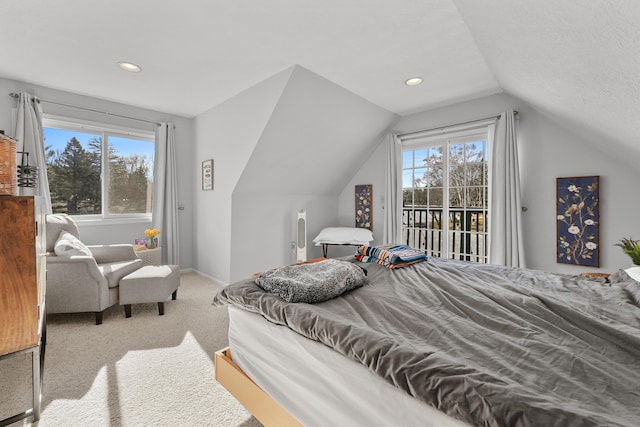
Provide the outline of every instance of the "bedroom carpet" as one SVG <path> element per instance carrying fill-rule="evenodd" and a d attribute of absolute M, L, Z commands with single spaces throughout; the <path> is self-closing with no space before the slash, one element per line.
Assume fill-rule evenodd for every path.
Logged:
<path fill-rule="evenodd" d="M 173 426 L 219 426 L 258 427 L 262 426 L 214 378 L 214 352 L 228 345 L 227 332 L 228 320 L 226 307 L 218 308 L 209 305 L 220 286 L 194 273 L 182 274 L 177 300 L 165 303 L 165 316 L 158 316 L 157 304 L 132 305 L 132 318 L 125 319 L 122 306 L 116 305 L 106 311 L 103 324 L 96 327 L 94 315 L 86 313 L 48 316 L 48 338 L 44 371 L 41 421 L 32 424 L 29 419 L 17 422 L 11 426 Z M 0 420 L 30 407 L 31 380 L 30 354 L 0 361 Z"/>

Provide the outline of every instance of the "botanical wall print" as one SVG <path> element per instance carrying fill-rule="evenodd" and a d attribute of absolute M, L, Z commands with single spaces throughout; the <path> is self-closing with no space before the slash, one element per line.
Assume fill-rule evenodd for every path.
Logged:
<path fill-rule="evenodd" d="M 599 176 L 557 178 L 557 262 L 576 265 L 599 267 L 600 252 L 599 247 Z"/>
<path fill-rule="evenodd" d="M 214 168 L 213 163 L 213 159 L 209 159 L 211 160 L 206 160 L 202 162 L 202 190 L 213 190 L 214 183 L 213 178 Z"/>
<path fill-rule="evenodd" d="M 355 226 L 358 228 L 365 228 L 373 230 L 372 225 L 372 185 L 355 185 Z"/>

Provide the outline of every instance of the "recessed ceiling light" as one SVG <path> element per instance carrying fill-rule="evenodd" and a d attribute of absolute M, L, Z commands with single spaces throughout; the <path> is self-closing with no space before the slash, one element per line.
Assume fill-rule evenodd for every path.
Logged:
<path fill-rule="evenodd" d="M 413 86 L 421 84 L 423 82 L 423 78 L 419 77 L 414 77 L 407 79 L 405 82 L 405 84 L 409 86 Z"/>
<path fill-rule="evenodd" d="M 142 70 L 141 67 L 135 64 L 128 62 L 119 62 L 118 65 L 121 69 L 130 72 L 139 72 Z"/>

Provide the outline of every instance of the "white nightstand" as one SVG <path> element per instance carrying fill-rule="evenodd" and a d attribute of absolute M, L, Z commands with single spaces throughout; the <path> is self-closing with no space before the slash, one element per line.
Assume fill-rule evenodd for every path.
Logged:
<path fill-rule="evenodd" d="M 136 255 L 143 261 L 143 265 L 161 265 L 161 247 L 157 247 L 153 249 L 147 249 L 136 251 Z"/>

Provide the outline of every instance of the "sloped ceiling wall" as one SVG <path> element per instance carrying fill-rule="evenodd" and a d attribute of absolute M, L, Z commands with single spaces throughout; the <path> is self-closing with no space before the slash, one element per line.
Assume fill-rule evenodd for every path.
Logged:
<path fill-rule="evenodd" d="M 375 148 L 377 136 L 397 120 L 398 116 L 354 94 L 301 66 L 295 66 L 292 74 L 234 190 L 234 194 L 274 194 L 337 195 Z"/>
<path fill-rule="evenodd" d="M 291 70 L 285 70 L 248 89 L 197 117 L 194 122 L 194 129 L 196 149 L 191 167 L 195 170 L 193 183 L 194 193 L 194 268 L 206 275 L 223 283 L 229 283 L 231 256 L 230 249 L 232 213 L 231 201 L 233 191 L 278 102 L 291 74 Z M 201 191 L 201 161 L 214 158 L 214 191 Z"/>
<path fill-rule="evenodd" d="M 599 144 L 599 149 L 609 151 L 620 160 L 636 165 L 640 159 L 640 145 L 637 141 L 640 130 L 640 28 L 640 3 L 636 0 L 601 0 L 588 2 L 543 0 L 533 2 L 453 0 L 496 79 L 505 92 L 523 100 L 559 125 L 582 134 L 592 141 L 603 140 L 616 142 L 615 146 Z"/>
<path fill-rule="evenodd" d="M 321 256 L 321 250 L 311 242 L 323 227 L 338 225 L 339 196 L 343 188 L 366 161 L 379 144 L 379 135 L 389 128 L 400 118 L 396 115 L 373 104 L 314 73 L 300 66 L 295 66 L 234 189 L 231 201 L 232 220 L 230 238 L 231 256 L 230 263 L 231 267 L 230 278 L 232 282 L 272 267 L 296 262 L 291 250 L 291 242 L 296 240 L 295 215 L 300 208 L 307 212 L 307 247 L 308 259 Z"/>

